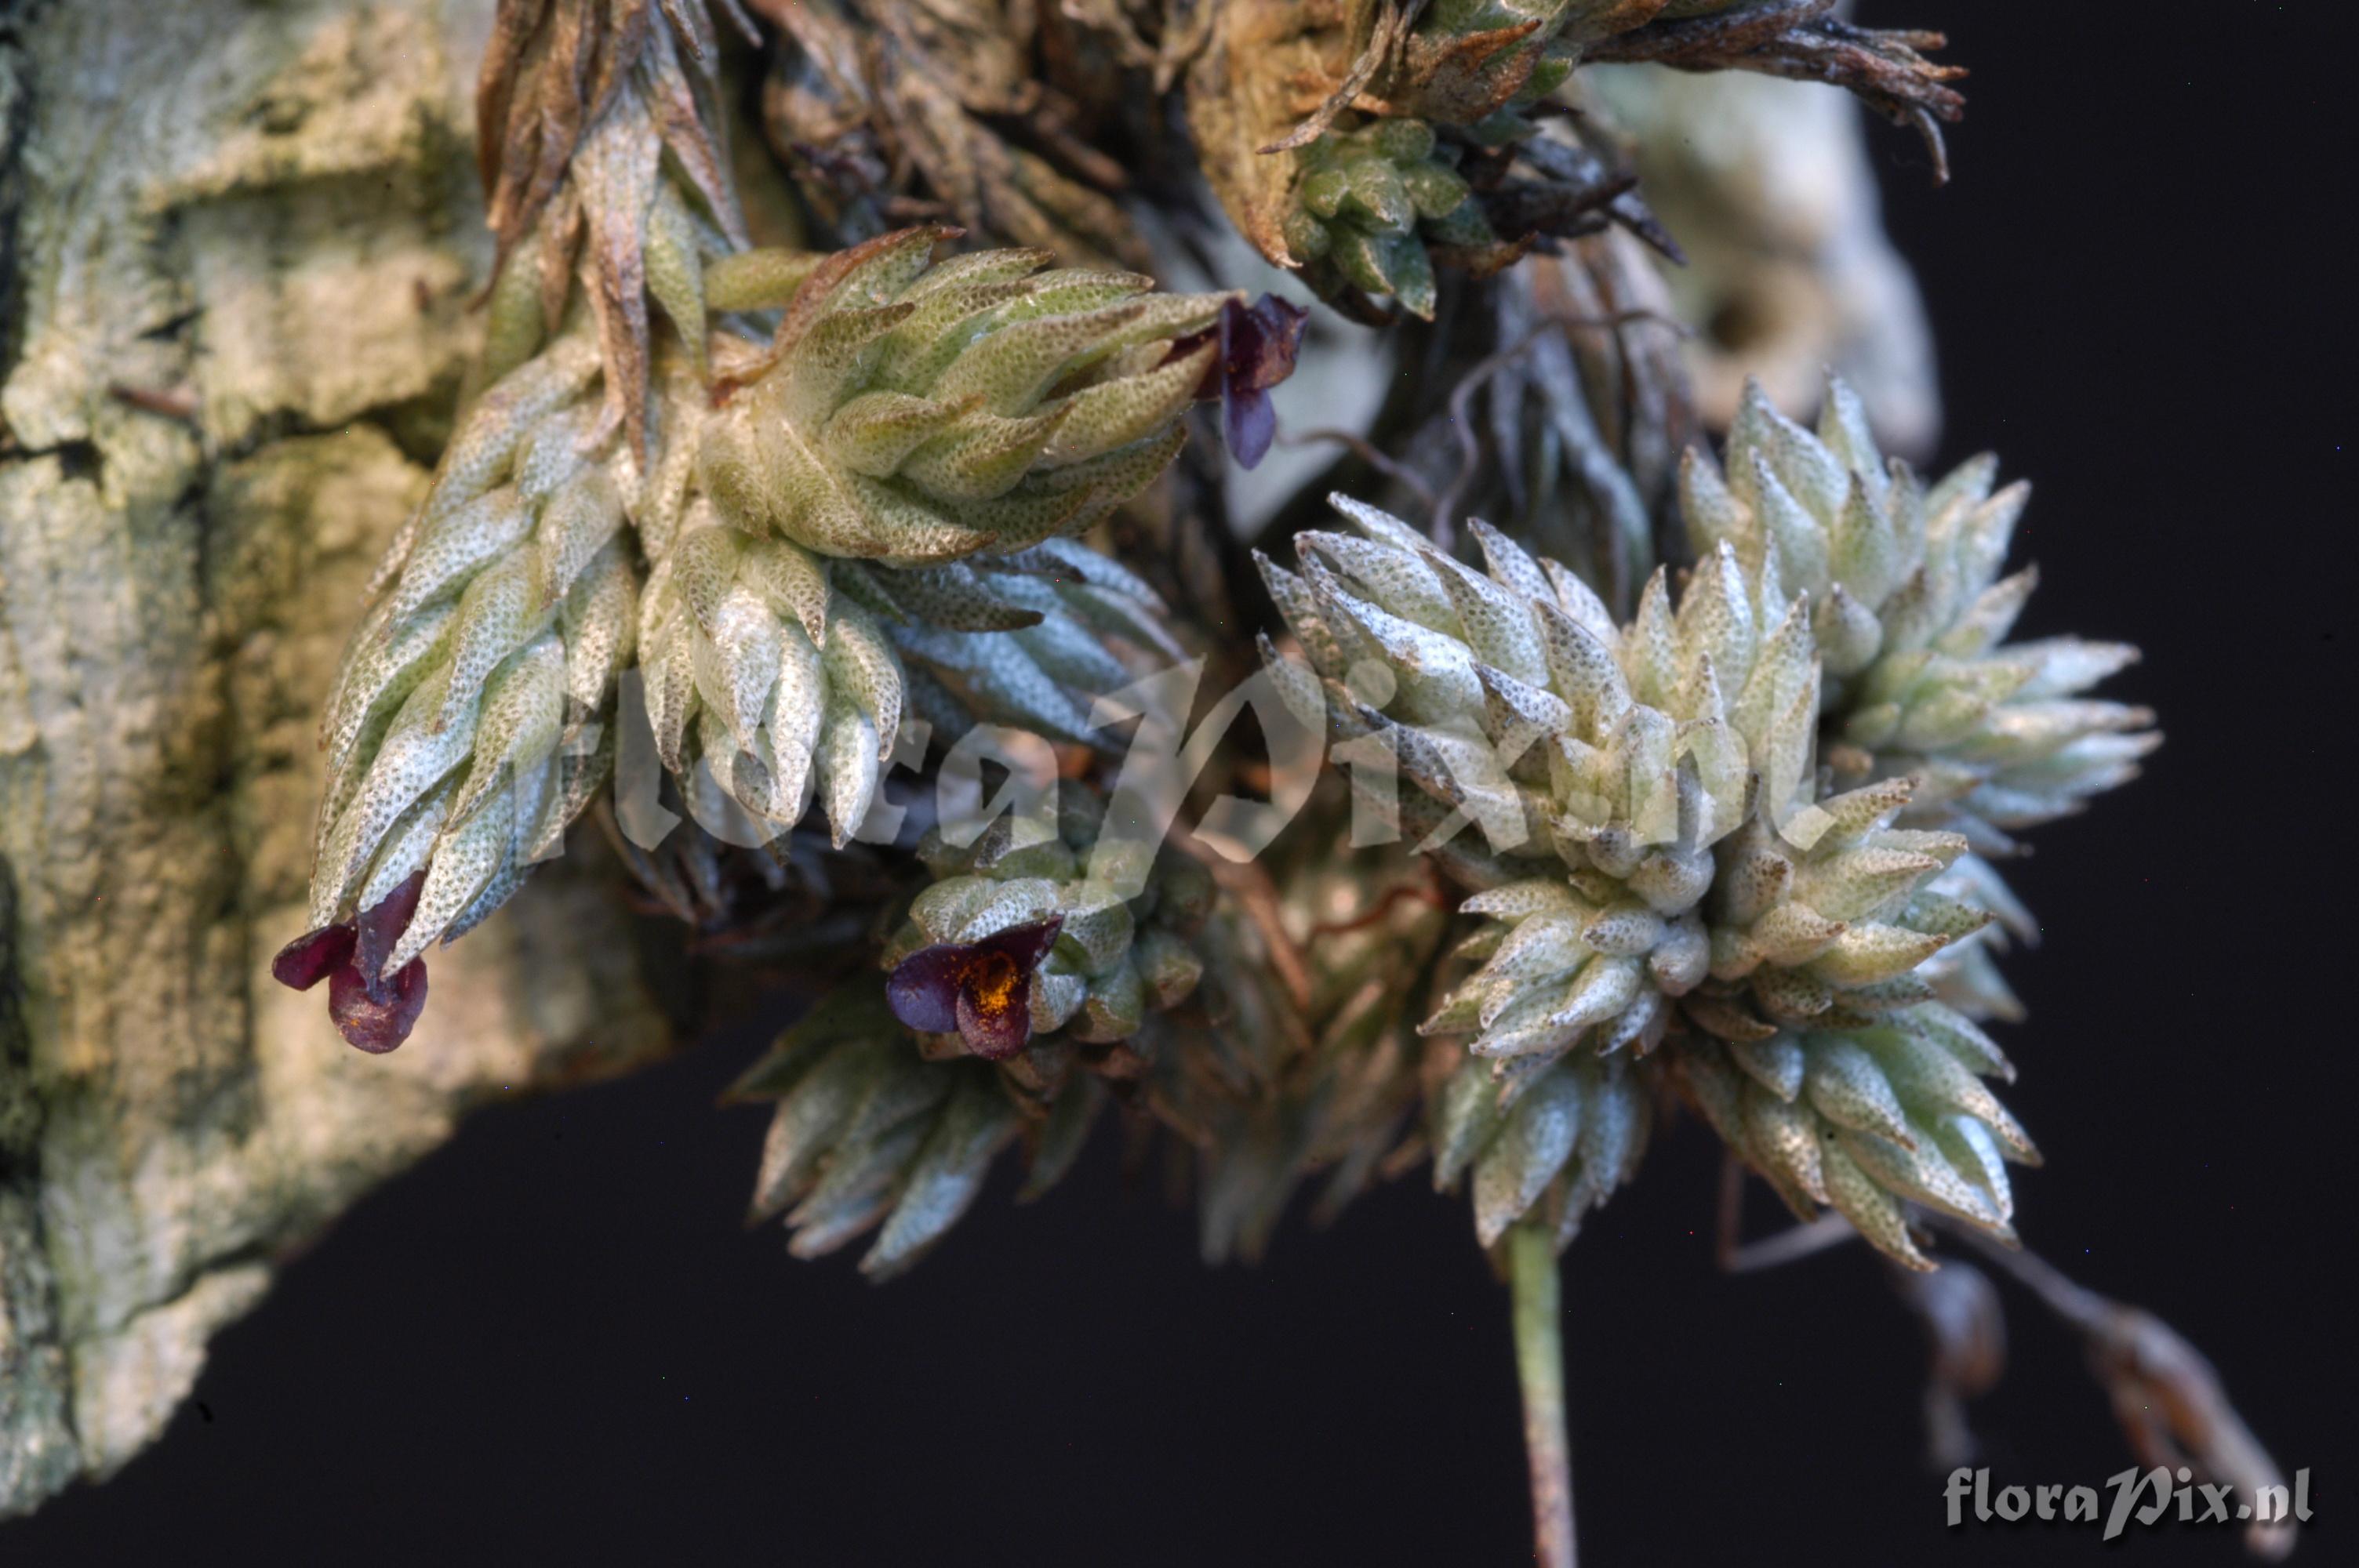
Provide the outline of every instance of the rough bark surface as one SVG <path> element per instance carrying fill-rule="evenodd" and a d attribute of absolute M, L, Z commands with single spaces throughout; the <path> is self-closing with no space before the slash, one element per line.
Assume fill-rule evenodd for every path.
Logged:
<path fill-rule="evenodd" d="M 468 84 L 491 0 L 76 2 L 0 5 L 0 1514 L 27 1509 L 78 1476 L 108 1475 L 158 1433 L 196 1379 L 209 1335 L 259 1299 L 277 1256 L 448 1136 L 461 1113 L 489 1097 L 617 1069 L 659 1052 L 669 1036 L 618 903 L 587 873 L 556 865 L 486 927 L 432 959 L 432 1007 L 403 1051 L 369 1058 L 340 1044 L 320 996 L 289 994 L 267 981 L 269 956 L 300 929 L 317 778 L 316 714 L 377 552 L 419 495 L 473 336 L 469 308 L 488 259 L 468 147 Z"/>

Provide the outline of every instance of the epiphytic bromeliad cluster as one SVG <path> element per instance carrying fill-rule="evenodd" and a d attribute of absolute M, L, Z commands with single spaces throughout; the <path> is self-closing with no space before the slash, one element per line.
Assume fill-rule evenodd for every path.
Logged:
<path fill-rule="evenodd" d="M 1831 377 L 1810 429 L 1749 393 L 1714 454 L 1700 435 L 1651 253 L 1677 258 L 1585 68 L 1629 61 L 1829 81 L 1929 136 L 1961 105 L 1932 35 L 1859 29 L 1819 4 L 1596 3 L 1011 6 L 736 4 L 676 0 L 506 0 L 484 67 L 479 134 L 497 254 L 479 370 L 429 494 L 386 563 L 327 708 L 310 933 L 279 957 L 282 980 L 316 984 L 353 1045 L 392 1050 L 419 1019 L 427 950 L 490 915 L 590 810 L 666 904 L 711 928 L 761 927 L 759 900 L 786 884 L 829 917 L 752 942 L 812 1004 L 735 1092 L 777 1107 L 754 1200 L 810 1257 L 873 1233 L 864 1269 L 897 1272 L 951 1229 L 1001 1152 L 1021 1145 L 1033 1193 L 1064 1176 L 1102 1113 L 1172 1140 L 1196 1171 L 1207 1257 L 1256 1253 L 1309 1178 L 1327 1208 L 1419 1162 L 1470 1201 L 1519 1299 L 1542 1553 L 1570 1561 L 1570 1508 L 1552 1372 L 1554 1256 L 1639 1167 L 1654 1128 L 1692 1111 L 1808 1223 L 1832 1212 L 1902 1268 L 1926 1271 L 1937 1222 L 2015 1245 L 2011 1172 L 2039 1155 L 1990 1085 L 2015 1071 L 1984 1024 L 2021 1016 L 1996 958 L 2033 927 L 1997 871 L 2023 834 L 2127 780 L 2157 741 L 2145 710 L 2089 694 L 2136 656 L 2124 645 L 2012 635 L 2034 578 L 2006 567 L 2027 493 L 1977 458 L 1930 484 L 1879 450 L 1873 411 Z M 1190 801 L 1271 793 L 1276 738 L 1249 739 L 1226 696 L 1260 680 L 1340 763 L 1305 785 L 1277 841 L 1242 860 L 1190 833 L 1138 834 L 1139 684 L 1181 667 L 1199 703 L 1190 739 L 1155 753 Z M 1218 446 L 1187 445 L 1193 407 L 1216 402 L 1228 455 L 1249 468 L 1272 443 L 1271 388 L 1298 370 L 1301 412 L 1343 455 L 1248 509 Z M 980 735 L 1006 788 L 964 815 L 924 784 Z M 1288 298 L 1186 287 L 1264 267 L 1292 273 Z M 669 804 L 656 842 L 605 803 L 611 791 Z M 739 106 L 757 108 L 774 163 L 729 151 Z"/>

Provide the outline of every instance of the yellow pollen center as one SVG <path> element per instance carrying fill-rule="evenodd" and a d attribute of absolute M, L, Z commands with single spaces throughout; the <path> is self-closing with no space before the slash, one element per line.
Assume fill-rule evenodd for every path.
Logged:
<path fill-rule="evenodd" d="M 991 954 L 981 958 L 968 977 L 966 986 L 971 1003 L 977 1012 L 987 1017 L 996 1017 L 1011 1009 L 1021 973 L 1012 959 L 1004 954 Z"/>

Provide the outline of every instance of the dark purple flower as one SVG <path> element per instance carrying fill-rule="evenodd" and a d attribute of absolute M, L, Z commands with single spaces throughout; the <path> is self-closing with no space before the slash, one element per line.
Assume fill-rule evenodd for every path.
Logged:
<path fill-rule="evenodd" d="M 929 1033 L 958 1033 L 969 1053 L 987 1060 L 1001 1061 L 1025 1049 L 1031 1033 L 1030 998 L 1032 974 L 1051 949 L 1063 924 L 1060 914 L 1040 923 L 1009 928 L 971 944 L 936 944 L 911 954 L 894 968 L 887 983 L 887 1001 L 895 1016 L 907 1026 Z"/>
<path fill-rule="evenodd" d="M 1198 392 L 1199 398 L 1220 397 L 1223 406 L 1223 435 L 1233 456 L 1245 469 L 1255 468 L 1267 451 L 1275 434 L 1275 414 L 1267 391 L 1292 373 L 1309 312 L 1266 292 L 1250 308 L 1234 300 L 1225 304 L 1216 327 L 1173 343 L 1173 356 L 1193 352 L 1216 334 L 1220 351 Z"/>
<path fill-rule="evenodd" d="M 272 975 L 280 984 L 298 990 L 309 990 L 334 971 L 349 967 L 356 946 L 356 929 L 351 922 L 316 929 L 288 943 L 273 959 Z"/>
<path fill-rule="evenodd" d="M 416 958 L 389 979 L 376 978 L 416 909 L 426 875 L 420 870 L 354 921 L 321 927 L 292 941 L 273 958 L 272 977 L 292 989 L 308 991 L 324 979 L 330 982 L 330 1016 L 349 1044 L 373 1054 L 389 1052 L 406 1041 L 423 1008 L 428 992 L 424 960 Z"/>
<path fill-rule="evenodd" d="M 366 1053 L 381 1054 L 392 1051 L 407 1039 L 424 1007 L 428 989 L 426 966 L 420 958 L 403 968 L 391 980 L 378 982 L 379 996 L 371 994 L 360 970 L 349 965 L 330 977 L 330 1008 L 332 1020 L 348 1044 Z"/>

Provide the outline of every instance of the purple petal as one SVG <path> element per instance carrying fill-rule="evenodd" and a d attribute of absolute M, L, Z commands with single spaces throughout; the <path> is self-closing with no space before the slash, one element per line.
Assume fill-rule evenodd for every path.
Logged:
<path fill-rule="evenodd" d="M 894 968 L 887 980 L 887 1003 L 895 1017 L 910 1029 L 930 1033 L 947 1033 L 958 1028 L 957 1002 L 965 976 L 973 964 L 972 949 L 961 944 L 936 944 L 911 954 Z"/>
<path fill-rule="evenodd" d="M 386 996 L 382 1000 L 373 997 L 357 969 L 350 966 L 336 969 L 330 979 L 330 1015 L 345 1040 L 355 1048 L 373 1054 L 390 1052 L 407 1040 L 425 1004 L 428 988 L 425 962 L 414 959 L 381 987 Z"/>
<path fill-rule="evenodd" d="M 273 959 L 271 972 L 277 982 L 298 990 L 308 990 L 350 961 L 356 943 L 355 928 L 350 922 L 318 928 L 288 943 Z"/>
<path fill-rule="evenodd" d="M 1223 399 L 1224 437 L 1231 454 L 1241 467 L 1250 470 L 1257 466 L 1273 442 L 1276 427 L 1274 405 L 1264 390 L 1229 388 Z"/>
<path fill-rule="evenodd" d="M 1253 469 L 1266 455 L 1275 436 L 1275 412 L 1266 391 L 1292 373 L 1309 313 L 1273 295 L 1266 294 L 1250 308 L 1233 301 L 1224 307 L 1219 324 L 1221 387 L 1223 406 L 1223 433 L 1233 457 L 1243 468 Z"/>
<path fill-rule="evenodd" d="M 1249 308 L 1232 304 L 1224 310 L 1223 321 L 1224 370 L 1231 389 L 1264 391 L 1287 379 L 1293 372 L 1309 312 L 1266 292 Z"/>
<path fill-rule="evenodd" d="M 422 868 L 398 885 L 373 908 L 362 912 L 358 917 L 357 971 L 365 983 L 372 1000 L 382 1006 L 391 1006 L 397 1000 L 397 987 L 394 979 L 381 978 L 384 966 L 408 924 L 419 900 L 427 872 Z"/>
<path fill-rule="evenodd" d="M 978 968 L 1001 973 L 978 977 L 983 983 L 962 989 L 956 1001 L 956 1027 L 969 1053 L 988 1061 L 1001 1061 L 1020 1053 L 1028 1043 L 1032 1030 L 1029 1000 L 1032 978 L 1027 970 L 1016 970 L 1011 978 L 1004 968 L 1005 959 L 997 964 L 987 961 Z"/>
<path fill-rule="evenodd" d="M 1010 927 L 969 946 L 971 952 L 1005 954 L 1015 962 L 1019 971 L 1028 976 L 1048 955 L 1061 930 L 1062 917 L 1060 914 L 1037 924 Z"/>
<path fill-rule="evenodd" d="M 887 1002 L 895 1016 L 908 1027 L 929 1033 L 958 1033 L 972 1054 L 995 1061 L 1020 1052 L 1030 1038 L 1030 974 L 1049 953 L 1062 927 L 1061 914 L 1039 923 L 1008 928 L 972 944 L 937 944 L 913 953 L 897 965 L 887 981 Z"/>

